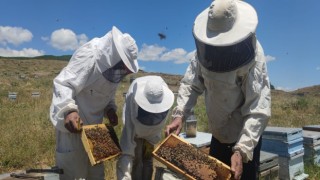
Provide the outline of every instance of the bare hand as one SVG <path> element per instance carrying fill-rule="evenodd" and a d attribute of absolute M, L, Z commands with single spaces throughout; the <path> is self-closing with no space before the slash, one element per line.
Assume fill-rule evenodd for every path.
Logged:
<path fill-rule="evenodd" d="M 177 135 L 181 132 L 182 126 L 182 119 L 181 117 L 177 117 L 170 123 L 172 124 L 167 125 L 166 128 L 165 135 L 167 136 L 174 132 L 175 132 L 176 136 Z"/>
<path fill-rule="evenodd" d="M 81 120 L 79 115 L 78 112 L 72 112 L 67 115 L 66 116 L 64 120 L 64 125 L 66 129 L 72 133 L 77 133 L 81 132 L 81 128 L 83 124 L 82 120 Z"/>
<path fill-rule="evenodd" d="M 108 112 L 106 114 L 107 119 L 108 118 L 111 125 L 114 126 L 118 125 L 118 117 L 114 109 L 112 109 L 108 110 Z"/>
<path fill-rule="evenodd" d="M 241 178 L 241 177 L 243 170 L 243 165 L 241 153 L 239 151 L 235 151 L 233 155 L 231 157 L 231 170 L 234 176 L 234 179 L 236 180 L 240 180 Z"/>

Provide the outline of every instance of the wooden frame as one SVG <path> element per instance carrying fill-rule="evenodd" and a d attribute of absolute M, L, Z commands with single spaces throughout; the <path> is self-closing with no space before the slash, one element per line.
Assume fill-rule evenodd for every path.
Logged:
<path fill-rule="evenodd" d="M 155 159 L 156 159 L 165 165 L 170 169 L 184 176 L 189 180 L 195 180 L 195 178 L 188 174 L 184 171 L 170 162 L 165 159 L 161 157 L 157 154 L 158 151 L 162 146 L 167 145 L 173 147 L 174 147 L 179 143 L 181 142 L 190 146 L 193 148 L 196 148 L 189 143 L 183 139 L 174 134 L 171 134 L 161 142 L 155 149 L 152 153 Z M 218 171 L 216 171 L 217 175 L 217 177 L 216 179 L 226 180 L 231 179 L 231 172 L 230 167 L 213 157 L 212 157 L 201 151 L 202 153 L 207 155 L 208 158 L 214 160 L 217 164 L 218 168 Z"/>
<path fill-rule="evenodd" d="M 117 153 L 108 157 L 102 159 L 96 160 L 95 159 L 93 155 L 93 147 L 94 149 L 92 142 L 88 138 L 85 132 L 85 130 L 99 127 L 108 132 L 109 133 L 110 133 L 108 129 L 105 124 L 97 124 L 95 125 L 86 125 L 82 127 L 81 138 L 82 142 L 87 153 L 91 164 L 93 166 L 104 161 L 109 160 L 118 156 L 119 154 L 120 156 L 121 151 L 120 151 Z M 112 139 L 111 137 L 112 141 L 115 141 Z M 116 142 L 115 143 L 116 145 Z"/>

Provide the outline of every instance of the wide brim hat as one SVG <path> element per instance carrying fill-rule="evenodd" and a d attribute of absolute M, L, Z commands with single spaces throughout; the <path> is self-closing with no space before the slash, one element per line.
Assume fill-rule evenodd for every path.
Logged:
<path fill-rule="evenodd" d="M 134 73 L 137 73 L 139 69 L 137 58 L 138 49 L 134 39 L 128 34 L 126 33 L 123 34 L 117 27 L 113 26 L 112 29 L 112 33 L 113 41 L 117 51 L 125 65 L 129 68 L 128 69 Z"/>
<path fill-rule="evenodd" d="M 174 102 L 174 95 L 173 93 L 168 87 L 161 77 L 155 76 L 151 76 L 145 81 L 137 81 L 136 93 L 134 98 L 136 102 L 140 107 L 146 111 L 153 113 L 159 113 L 164 112 L 170 109 Z M 155 78 L 159 78 L 160 80 L 155 79 Z"/>
<path fill-rule="evenodd" d="M 207 8 L 198 15 L 195 20 L 193 30 L 193 34 L 196 39 L 206 44 L 216 46 L 228 46 L 236 44 L 240 42 L 248 37 L 256 31 L 258 20 L 257 14 L 255 10 L 252 6 L 245 2 L 240 0 L 216 0 L 212 2 L 211 6 Z M 219 22 L 227 22 L 226 26 L 231 26 L 224 30 L 211 30 L 215 28 L 210 28 L 210 21 L 216 21 L 218 25 L 222 25 L 217 21 L 221 20 L 221 16 L 215 19 L 214 13 L 221 13 L 222 15 L 230 13 L 232 18 L 234 18 L 234 21 L 223 20 Z M 221 7 L 229 6 L 226 11 L 217 9 Z M 208 16 L 210 12 L 211 17 Z"/>

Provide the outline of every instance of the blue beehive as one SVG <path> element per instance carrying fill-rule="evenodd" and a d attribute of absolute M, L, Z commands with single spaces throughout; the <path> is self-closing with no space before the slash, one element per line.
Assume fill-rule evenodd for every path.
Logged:
<path fill-rule="evenodd" d="M 303 138 L 299 138 L 288 142 L 270 139 L 263 139 L 262 148 L 262 150 L 269 152 L 275 153 L 279 155 L 279 156 L 290 157 L 300 154 L 304 152 L 303 143 Z"/>
<path fill-rule="evenodd" d="M 268 126 L 263 133 L 263 138 L 271 139 L 288 142 L 289 141 L 297 139 L 302 137 L 302 129 L 300 128 L 294 128 L 280 127 L 276 127 Z"/>
<path fill-rule="evenodd" d="M 291 157 L 283 157 L 279 156 L 279 179 L 284 180 L 302 180 L 308 178 L 308 175 L 304 173 L 304 169 L 303 158 L 304 153 L 301 153 Z"/>
<path fill-rule="evenodd" d="M 303 143 L 302 128 L 273 127 L 267 127 L 263 133 L 262 138 L 262 146 L 261 150 L 273 153 L 278 155 L 279 163 L 279 179 L 284 180 L 301 179 L 301 180 L 306 178 L 309 176 L 306 174 L 304 174 L 304 167 L 303 160 L 304 150 Z"/>
<path fill-rule="evenodd" d="M 274 127 L 267 127 L 264 132 L 262 136 L 262 150 L 265 151 L 277 154 L 280 156 L 289 157 L 291 157 L 304 152 L 303 146 L 302 129 L 300 128 L 296 128 Z"/>
<path fill-rule="evenodd" d="M 310 163 L 320 166 L 320 132 L 314 131 L 303 130 L 303 143 L 305 151 L 304 158 L 304 162 L 306 163 Z"/>

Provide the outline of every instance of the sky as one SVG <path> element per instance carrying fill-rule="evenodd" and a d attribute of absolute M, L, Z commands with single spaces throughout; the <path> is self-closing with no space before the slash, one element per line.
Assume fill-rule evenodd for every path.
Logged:
<path fill-rule="evenodd" d="M 45 55 L 71 55 L 78 47 L 94 38 L 104 36 L 114 25 L 124 33 L 128 33 L 135 39 L 139 49 L 138 59 L 140 68 L 148 72 L 156 72 L 183 75 L 189 63 L 190 56 L 196 50 L 192 32 L 193 23 L 197 15 L 211 4 L 212 0 L 163 0 L 159 1 L 145 0 L 53 0 L 49 1 L 43 0 L 0 0 L 0 56 L 11 57 L 31 57 Z M 277 89 L 288 91 L 320 84 L 320 10 L 320 1 L 316 0 L 245 0 L 256 9 L 259 21 L 256 33 L 258 40 L 262 44 L 267 61 L 268 71 L 271 83 Z M 164 34 L 167 38 L 161 39 L 159 33 Z"/>

